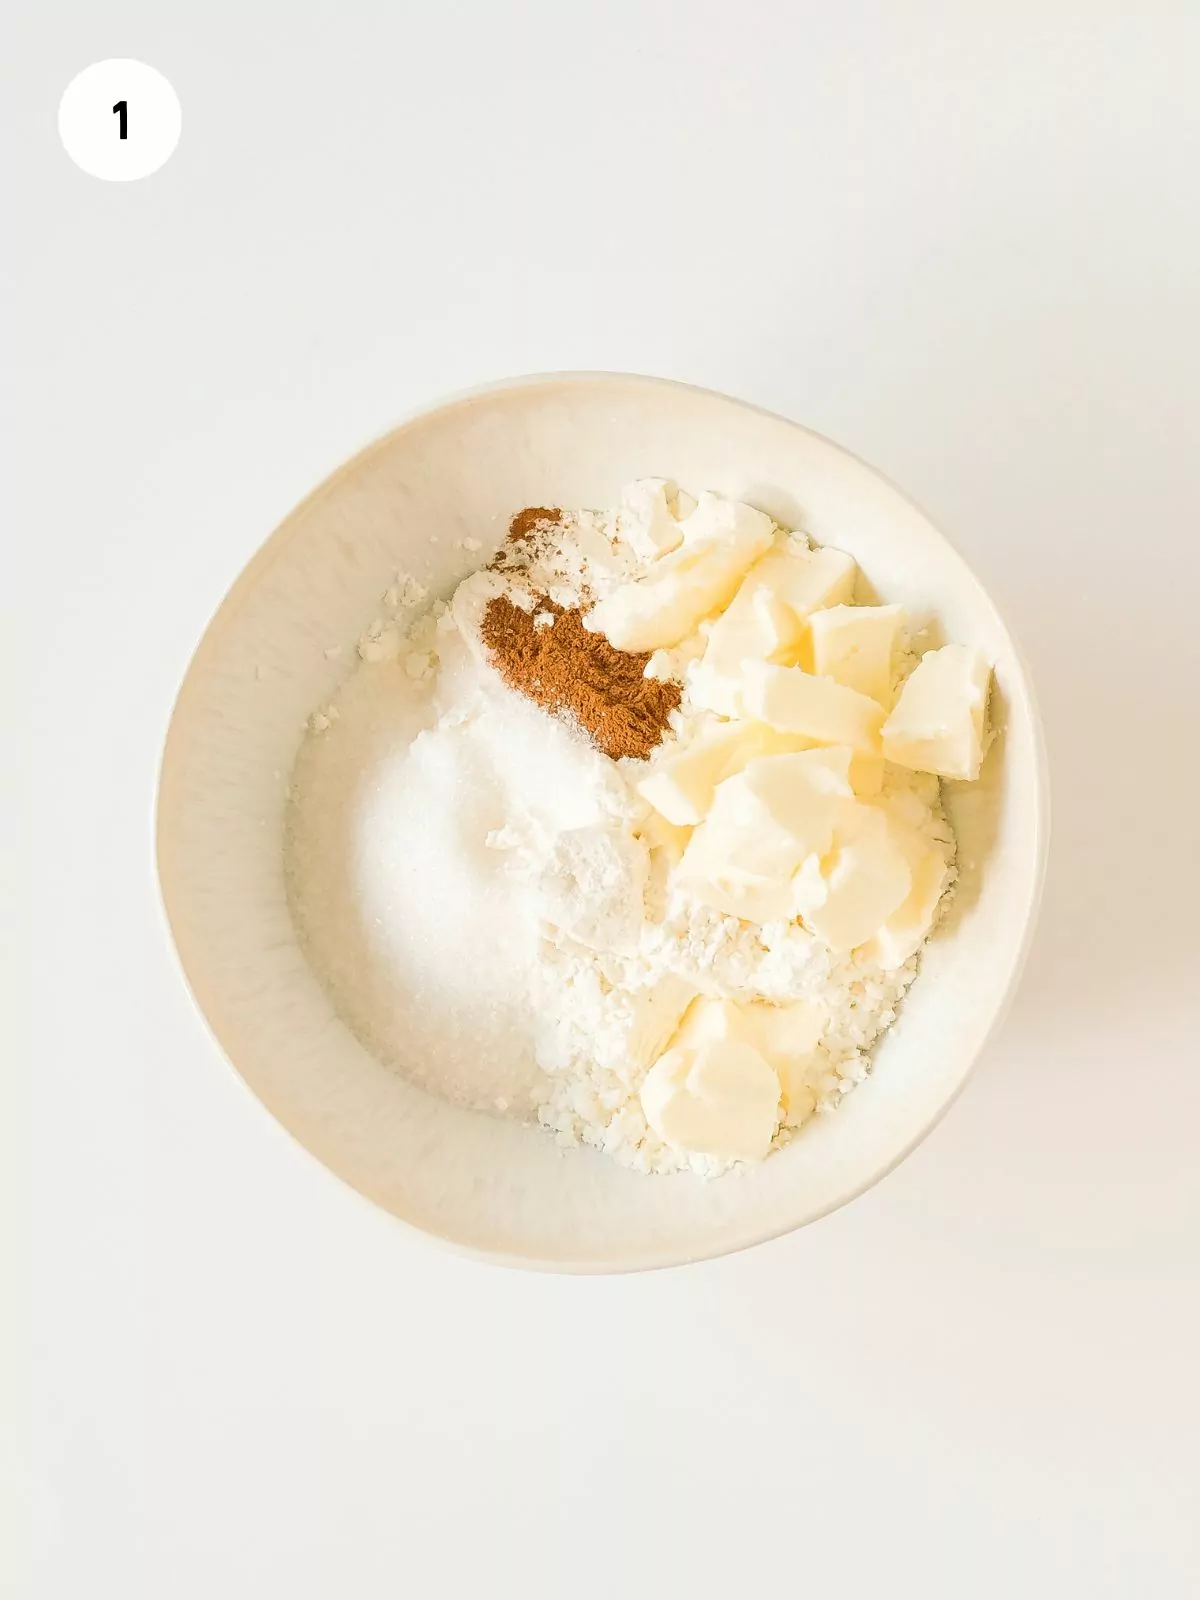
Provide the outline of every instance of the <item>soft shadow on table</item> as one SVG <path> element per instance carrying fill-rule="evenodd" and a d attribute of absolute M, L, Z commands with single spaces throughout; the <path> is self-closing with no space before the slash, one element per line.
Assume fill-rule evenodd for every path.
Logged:
<path fill-rule="evenodd" d="M 1196 820 L 1200 802 L 1200 721 L 1196 709 L 1196 643 L 1191 631 L 1178 629 L 1162 614 L 1114 616 L 1075 603 L 1069 620 L 1054 595 L 1045 594 L 1040 605 L 1026 604 L 1022 632 L 1030 645 L 1045 721 L 1051 773 L 1053 817 L 1049 876 L 1038 938 L 1022 992 L 1021 1012 L 1059 1022 L 1073 1013 L 1090 1032 L 1106 1018 L 1127 1019 L 1152 1008 L 1192 1006 L 1200 947 L 1200 827 Z"/>
<path fill-rule="evenodd" d="M 1063 1271 L 1092 1282 L 1148 1276 L 1172 1299 L 1185 1280 L 1198 1281 L 1200 1194 L 1196 1160 L 1200 1083 L 1197 1001 L 1200 887 L 1195 641 L 1165 615 L 1131 607 L 1122 621 L 1115 583 L 1108 593 L 1064 595 L 1052 582 L 1012 618 L 1030 653 L 1045 722 L 1051 773 L 1053 820 L 1045 899 L 1030 959 L 1014 1006 L 960 1101 L 910 1165 L 866 1202 L 888 1226 L 917 1227 L 936 1256 L 954 1258 L 981 1251 L 1019 1278 L 1046 1284 Z"/>

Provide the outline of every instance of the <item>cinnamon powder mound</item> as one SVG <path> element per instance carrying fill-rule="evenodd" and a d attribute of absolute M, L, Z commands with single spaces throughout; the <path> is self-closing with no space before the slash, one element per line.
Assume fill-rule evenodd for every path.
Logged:
<path fill-rule="evenodd" d="M 489 570 L 498 571 L 518 570 L 528 562 L 532 542 L 540 534 L 544 534 L 563 523 L 564 513 L 561 508 L 530 506 L 516 512 L 511 519 L 506 542 L 500 548 L 489 564 Z"/>
<path fill-rule="evenodd" d="M 552 624 L 535 625 L 534 614 L 523 610 L 504 594 L 489 600 L 482 617 L 481 636 L 496 669 L 508 685 L 553 713 L 570 716 L 579 723 L 597 748 L 611 759 L 648 757 L 667 731 L 669 714 L 681 701 L 679 685 L 643 677 L 650 653 L 619 651 L 601 635 L 588 632 L 583 625 L 583 611 L 564 608 L 543 597 L 537 609 L 554 617 Z"/>
<path fill-rule="evenodd" d="M 510 521 L 508 538 L 514 542 L 520 542 L 530 537 L 532 533 L 540 529 L 559 525 L 563 519 L 562 508 L 552 508 L 531 506 L 518 511 Z"/>

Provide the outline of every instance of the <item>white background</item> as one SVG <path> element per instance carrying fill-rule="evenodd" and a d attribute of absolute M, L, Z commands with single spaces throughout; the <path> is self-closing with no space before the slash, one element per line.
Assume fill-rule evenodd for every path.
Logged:
<path fill-rule="evenodd" d="M 44 1600 L 742 1594 L 1184 1598 L 1200 1584 L 1194 1498 L 1200 1401 L 1200 1049 L 1197 1045 L 1197 809 L 1200 13 L 1193 0 L 777 0 L 458 3 L 25 2 L 8 10 L 2 73 L 7 344 L 3 561 L 5 859 L 6 1017 L 14 1252 L 16 1397 L 11 1594 Z M 439 1255 L 341 1188 L 250 1103 L 191 1013 L 163 939 L 151 870 L 151 803 L 156 759 L 175 687 L 213 605 L 264 535 L 326 471 L 406 412 L 449 390 L 516 372 L 575 366 L 660 372 L 735 393 L 802 419 L 874 461 L 924 503 L 974 563 L 1029 651 L 1046 720 L 1057 811 L 1045 916 L 1016 1009 L 954 1113 L 901 1171 L 841 1214 L 779 1244 L 711 1265 L 622 1281 L 515 1275 Z M 54 131 L 59 95 L 84 64 L 135 55 L 167 74 L 184 107 L 180 147 L 152 178 L 110 186 L 72 167 Z"/>

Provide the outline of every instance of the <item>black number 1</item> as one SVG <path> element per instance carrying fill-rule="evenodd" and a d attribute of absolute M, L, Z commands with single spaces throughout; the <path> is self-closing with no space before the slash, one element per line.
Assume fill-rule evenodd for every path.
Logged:
<path fill-rule="evenodd" d="M 120 140 L 126 140 L 128 135 L 127 112 L 127 102 L 123 100 L 113 105 L 112 112 L 119 115 L 120 129 L 119 136 Z"/>

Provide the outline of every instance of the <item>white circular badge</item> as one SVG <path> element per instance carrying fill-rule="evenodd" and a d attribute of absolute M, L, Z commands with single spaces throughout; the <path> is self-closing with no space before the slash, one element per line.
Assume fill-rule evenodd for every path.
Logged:
<path fill-rule="evenodd" d="M 68 155 L 84 171 L 106 181 L 124 182 L 140 179 L 158 170 L 171 157 L 180 137 L 182 114 L 179 100 L 169 81 L 154 68 L 132 59 L 112 59 L 90 65 L 73 79 L 63 95 L 58 112 L 58 131 Z"/>

